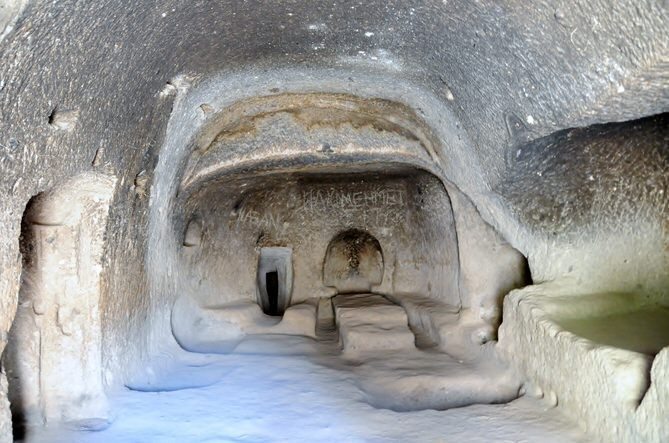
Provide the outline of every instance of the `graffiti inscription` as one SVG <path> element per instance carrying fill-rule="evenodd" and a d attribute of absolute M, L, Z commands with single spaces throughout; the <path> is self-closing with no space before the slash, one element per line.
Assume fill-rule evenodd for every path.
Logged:
<path fill-rule="evenodd" d="M 293 191 L 286 194 L 281 204 L 277 204 L 278 200 L 275 195 L 262 193 L 247 206 L 240 208 L 236 217 L 236 228 L 251 227 L 280 235 L 286 234 L 287 227 L 291 226 L 295 229 L 325 227 L 323 226 L 345 224 L 363 227 L 370 226 L 391 228 L 403 222 L 406 216 L 407 195 L 404 187 L 373 187 L 362 189 L 345 189 L 333 187 L 316 187 L 298 192 Z M 275 202 L 268 206 L 267 202 Z"/>

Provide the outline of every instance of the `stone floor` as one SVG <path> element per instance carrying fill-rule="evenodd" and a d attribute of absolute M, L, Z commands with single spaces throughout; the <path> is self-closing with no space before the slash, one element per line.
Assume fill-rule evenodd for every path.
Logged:
<path fill-rule="evenodd" d="M 361 375 L 376 364 L 373 359 L 362 365 L 347 361 L 321 347 L 321 343 L 305 337 L 275 335 L 253 337 L 243 341 L 232 354 L 222 355 L 185 353 L 179 356 L 165 356 L 148 367 L 145 375 L 129 385 L 133 388 L 116 393 L 111 399 L 115 415 L 113 422 L 103 431 L 89 432 L 60 428 L 28 429 L 24 441 L 29 442 L 373 442 L 583 442 L 588 439 L 556 410 L 540 400 L 524 397 L 506 404 L 470 406 L 443 411 L 431 410 L 401 412 L 375 407 L 370 404 L 370 394 L 361 388 Z M 387 359 L 384 367 L 392 366 L 392 359 Z M 448 373 L 448 366 L 436 368 Z M 404 372 L 413 372 L 405 363 Z"/>

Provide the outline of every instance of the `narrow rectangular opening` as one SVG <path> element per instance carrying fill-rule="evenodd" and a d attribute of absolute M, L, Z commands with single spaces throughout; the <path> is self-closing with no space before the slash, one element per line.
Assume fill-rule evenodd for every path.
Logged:
<path fill-rule="evenodd" d="M 278 271 L 270 271 L 265 274 L 265 280 L 267 293 L 269 304 L 269 308 L 267 314 L 272 315 L 279 315 L 278 299 L 279 297 L 279 288 Z"/>

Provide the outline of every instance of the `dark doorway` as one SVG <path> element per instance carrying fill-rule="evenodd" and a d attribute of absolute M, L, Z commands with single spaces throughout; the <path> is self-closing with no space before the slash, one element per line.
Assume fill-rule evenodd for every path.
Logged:
<path fill-rule="evenodd" d="M 292 249 L 285 247 L 263 247 L 260 252 L 257 275 L 258 302 L 265 314 L 273 316 L 282 316 L 284 312 L 290 304 L 292 289 Z"/>
<path fill-rule="evenodd" d="M 280 315 L 278 308 L 279 286 L 278 271 L 272 271 L 265 274 L 266 280 L 266 287 L 268 298 L 269 304 L 268 309 L 266 313 L 273 316 Z"/>

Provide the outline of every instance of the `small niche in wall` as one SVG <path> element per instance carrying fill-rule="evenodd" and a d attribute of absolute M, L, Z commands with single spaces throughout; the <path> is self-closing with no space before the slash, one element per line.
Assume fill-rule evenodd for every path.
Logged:
<path fill-rule="evenodd" d="M 284 247 L 265 247 L 260 250 L 257 275 L 258 301 L 265 314 L 275 316 L 281 316 L 290 303 L 292 292 L 292 249 Z"/>
<path fill-rule="evenodd" d="M 369 292 L 373 286 L 382 283 L 384 269 L 383 254 L 378 240 L 366 231 L 355 229 L 350 229 L 336 235 L 330 242 L 327 249 L 323 267 L 323 283 L 327 286 L 336 288 L 339 293 Z"/>
<path fill-rule="evenodd" d="M 184 235 L 183 245 L 187 247 L 193 247 L 201 245 L 202 235 L 202 225 L 199 219 L 191 219 L 186 228 Z"/>

